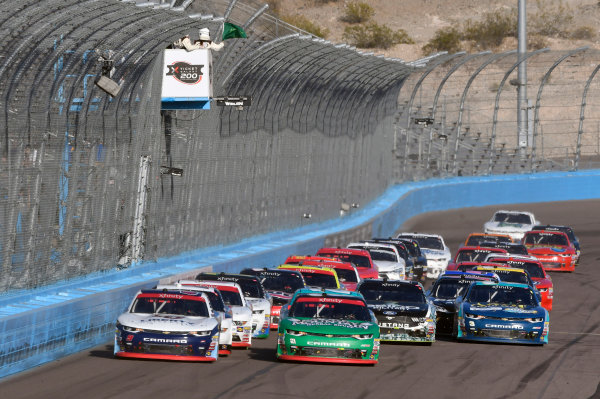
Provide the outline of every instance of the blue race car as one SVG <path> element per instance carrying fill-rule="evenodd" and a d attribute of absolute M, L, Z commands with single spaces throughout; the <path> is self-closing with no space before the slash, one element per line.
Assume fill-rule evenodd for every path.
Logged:
<path fill-rule="evenodd" d="M 469 287 L 465 295 L 457 298 L 456 338 L 463 340 L 470 340 L 494 342 L 504 342 L 524 344 L 536 344 L 540 345 L 548 343 L 549 325 L 549 315 L 546 309 L 542 307 L 531 287 L 525 284 L 512 283 L 474 282 Z"/>

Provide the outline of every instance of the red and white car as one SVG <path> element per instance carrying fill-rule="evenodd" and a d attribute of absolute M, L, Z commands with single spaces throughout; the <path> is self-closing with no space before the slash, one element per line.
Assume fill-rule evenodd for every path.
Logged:
<path fill-rule="evenodd" d="M 469 246 L 464 246 L 459 248 L 455 255 L 454 259 L 448 264 L 447 270 L 457 270 L 458 263 L 469 262 L 473 262 L 477 263 L 484 262 L 486 258 L 490 253 L 501 254 L 507 254 L 508 252 L 504 249 L 491 247 Z"/>
<path fill-rule="evenodd" d="M 351 264 L 352 263 L 330 260 L 316 260 L 308 259 L 300 264 L 304 266 L 321 266 L 335 269 L 339 280 L 346 290 L 355 291 L 358 284 L 362 279 L 361 279 L 356 267 Z"/>
<path fill-rule="evenodd" d="M 576 248 L 570 241 L 566 233 L 558 231 L 533 230 L 525 233 L 522 242 L 526 247 L 530 255 L 535 256 L 542 264 L 546 271 L 565 271 L 570 272 L 574 271 L 578 258 L 578 253 Z"/>

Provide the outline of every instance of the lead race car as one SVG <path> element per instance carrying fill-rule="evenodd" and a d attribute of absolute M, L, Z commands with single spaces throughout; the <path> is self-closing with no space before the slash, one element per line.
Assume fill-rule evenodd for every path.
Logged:
<path fill-rule="evenodd" d="M 455 333 L 457 338 L 461 340 L 470 340 L 542 345 L 548 343 L 549 325 L 549 313 L 539 303 L 531 287 L 525 284 L 509 283 L 473 282 L 463 297 L 459 296 L 457 300 L 458 313 L 455 322 Z"/>
<path fill-rule="evenodd" d="M 116 327 L 114 342 L 114 356 L 124 358 L 135 358 L 192 361 L 214 361 L 218 359 L 219 332 L 220 326 L 211 309 L 209 300 L 204 293 L 184 290 L 142 290 L 137 293 L 127 311 L 118 317 Z"/>
<path fill-rule="evenodd" d="M 374 364 L 378 362 L 380 345 L 379 330 L 375 316 L 369 309 L 361 294 L 344 290 L 303 288 L 297 291 L 289 304 L 283 307 L 278 331 L 277 356 L 278 360 L 293 361 L 337 363 Z"/>
<path fill-rule="evenodd" d="M 435 341 L 436 329 L 436 310 L 434 305 L 425 295 L 422 285 L 417 282 L 381 280 L 373 280 L 369 279 L 361 282 L 357 289 L 363 296 L 367 302 L 368 306 L 375 314 L 380 328 L 380 340 L 385 341 L 408 342 L 424 342 L 430 344 Z"/>
<path fill-rule="evenodd" d="M 524 211 L 516 211 L 500 210 L 495 212 L 490 221 L 486 222 L 484 225 L 484 230 L 486 234 L 505 234 L 510 236 L 515 241 L 520 241 L 526 232 L 531 230 L 533 226 L 540 223 L 540 222 L 536 220 L 533 213 Z"/>

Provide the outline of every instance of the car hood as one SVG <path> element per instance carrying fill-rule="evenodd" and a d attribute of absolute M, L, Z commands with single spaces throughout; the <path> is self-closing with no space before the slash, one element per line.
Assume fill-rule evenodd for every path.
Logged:
<path fill-rule="evenodd" d="M 513 223 L 499 222 L 488 222 L 484 224 L 484 228 L 491 229 L 499 231 L 524 231 L 522 232 L 530 231 L 533 226 L 530 224 Z"/>
<path fill-rule="evenodd" d="M 261 298 L 252 298 L 246 297 L 246 301 L 251 304 L 253 310 L 269 310 L 271 305 L 269 301 L 267 299 Z"/>
<path fill-rule="evenodd" d="M 400 260 L 400 262 L 382 261 L 373 261 L 374 263 L 377 267 L 379 271 L 384 272 L 389 271 L 400 268 L 404 268 L 405 264 L 403 260 Z"/>
<path fill-rule="evenodd" d="M 236 320 L 250 320 L 252 316 L 252 311 L 250 308 L 243 306 L 231 306 L 233 319 Z"/>
<path fill-rule="evenodd" d="M 123 325 L 134 328 L 140 328 L 146 330 L 153 330 L 175 332 L 185 332 L 199 330 L 205 331 L 214 329 L 218 324 L 217 319 L 210 317 L 190 317 L 175 315 L 161 315 L 134 313 L 125 313 L 118 317 L 118 322 Z"/>
<path fill-rule="evenodd" d="M 425 317 L 429 311 L 429 307 L 427 303 L 409 303 L 403 304 L 395 302 L 373 301 L 367 301 L 368 307 L 374 312 L 376 316 L 402 316 Z"/>
<path fill-rule="evenodd" d="M 309 333 L 344 334 L 364 334 L 373 333 L 379 330 L 377 323 L 362 321 L 355 321 L 336 319 L 326 319 L 296 318 L 290 317 L 283 319 L 280 323 L 280 329 L 288 329 L 297 331 L 301 331 Z"/>
<path fill-rule="evenodd" d="M 450 258 L 450 254 L 449 252 L 444 250 L 430 249 L 422 249 L 422 253 L 424 254 L 426 258 Z"/>
<path fill-rule="evenodd" d="M 472 313 L 483 316 L 488 316 L 496 318 L 500 317 L 521 318 L 536 318 L 545 316 L 545 311 L 542 307 L 536 306 L 531 307 L 521 306 L 516 306 L 493 303 L 466 303 L 464 309 L 465 312 Z"/>
<path fill-rule="evenodd" d="M 530 254 L 549 254 L 547 253 L 554 254 L 552 253 L 561 254 L 569 252 L 575 253 L 575 250 L 569 251 L 569 247 L 565 246 L 537 246 L 535 247 L 528 247 L 527 249 Z"/>

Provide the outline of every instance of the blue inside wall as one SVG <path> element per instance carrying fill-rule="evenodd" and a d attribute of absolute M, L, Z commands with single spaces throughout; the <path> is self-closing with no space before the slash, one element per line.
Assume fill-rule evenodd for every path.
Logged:
<path fill-rule="evenodd" d="M 282 263 L 289 254 L 311 254 L 324 245 L 327 237 L 370 223 L 373 236 L 389 236 L 411 217 L 431 211 L 504 204 L 592 199 L 600 198 L 600 169 L 587 171 L 544 173 L 529 175 L 510 175 L 443 179 L 409 183 L 393 186 L 377 199 L 363 208 L 343 218 L 255 237 L 229 246 L 201 249 L 170 258 L 137 265 L 125 270 L 101 273 L 35 290 L 14 292 L 0 296 L 0 378 L 105 342 L 111 338 L 116 317 L 124 310 L 137 290 L 183 276 L 193 276 L 198 270 L 209 268 L 216 271 L 236 272 L 245 267 L 269 267 Z"/>

